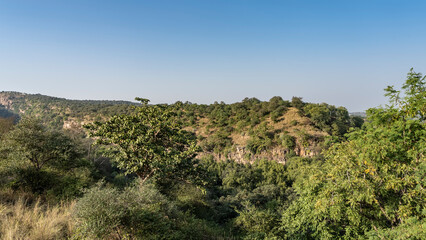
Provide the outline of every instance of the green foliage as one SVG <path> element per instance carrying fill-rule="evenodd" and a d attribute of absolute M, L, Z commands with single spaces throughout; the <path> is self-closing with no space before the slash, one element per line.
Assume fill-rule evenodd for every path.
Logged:
<path fill-rule="evenodd" d="M 297 97 L 293 96 L 291 102 L 291 106 L 296 108 L 300 110 L 302 110 L 304 105 L 306 104 L 302 101 L 302 97 Z"/>
<path fill-rule="evenodd" d="M 13 118 L 18 118 L 18 115 L 15 114 L 7 109 L 2 105 L 0 103 L 0 118 L 6 118 L 4 119 Z"/>
<path fill-rule="evenodd" d="M 98 186 L 89 190 L 77 203 L 75 209 L 75 214 L 78 224 L 78 230 L 75 239 L 181 239 L 216 239 L 220 234 L 217 229 L 206 222 L 195 218 L 181 211 L 152 185 L 145 184 L 143 185 L 139 184 L 127 188 L 122 191 L 112 188 Z"/>
<path fill-rule="evenodd" d="M 159 192 L 154 189 L 149 187 L 145 187 L 139 191 L 137 188 L 128 188 L 122 192 L 113 188 L 100 188 L 99 186 L 89 190 L 79 201 L 75 208 L 75 216 L 79 221 L 80 233 L 85 237 L 102 239 L 114 235 L 137 234 L 136 230 L 142 233 L 156 230 L 160 232 L 167 230 L 167 223 L 162 221 L 162 216 L 171 215 L 172 211 L 176 211 Z"/>
<path fill-rule="evenodd" d="M 90 119 L 99 118 L 99 116 L 107 117 L 119 114 L 129 113 L 135 104 L 130 102 L 120 101 L 105 101 L 83 100 L 67 100 L 67 99 L 51 97 L 38 94 L 24 94 L 16 92 L 0 92 L 0 96 L 10 101 L 11 103 L 10 108 L 12 109 L 7 110 L 0 107 L 0 116 L 8 117 L 21 115 L 32 118 L 41 118 L 44 123 L 48 125 L 48 128 L 55 129 L 62 129 L 65 120 L 71 120 L 77 123 Z"/>
<path fill-rule="evenodd" d="M 24 117 L 14 129 L 9 132 L 3 137 L 1 151 L 2 155 L 1 164 L 1 171 L 8 176 L 6 183 L 14 189 L 22 188 L 30 191 L 34 193 L 42 193 L 51 192 L 54 196 L 67 197 L 71 197 L 77 195 L 90 179 L 88 178 L 89 172 L 85 171 L 87 164 L 82 157 L 82 153 L 73 140 L 62 132 L 49 130 L 37 120 L 25 118 Z M 73 172 L 78 169 L 80 172 Z"/>
<path fill-rule="evenodd" d="M 87 126 L 90 131 L 90 136 L 97 138 L 96 143 L 108 146 L 107 156 L 111 157 L 116 163 L 119 168 L 124 170 L 126 174 L 135 174 L 144 180 L 152 177 L 156 179 L 184 179 L 192 169 L 194 164 L 193 159 L 197 150 L 195 136 L 189 132 L 182 130 L 182 127 L 171 108 L 163 105 L 158 105 L 150 106 L 147 99 L 139 99 L 143 105 L 130 115 L 123 115 L 115 116 L 105 122 L 96 122 Z"/>
<path fill-rule="evenodd" d="M 15 118 L 13 117 L 4 118 L 0 117 L 0 138 L 5 134 L 11 130 L 14 124 L 15 120 Z"/>
<path fill-rule="evenodd" d="M 417 118 L 421 121 L 424 121 L 426 118 L 426 76 L 422 76 L 422 74 L 414 72 L 412 68 L 407 75 L 407 79 L 402 88 L 404 91 L 401 97 L 401 91 L 395 90 L 393 86 L 389 86 L 385 89 L 386 93 L 385 96 L 389 97 L 394 105 L 390 106 L 393 108 L 395 106 L 399 108 L 398 117 L 409 118 Z"/>
<path fill-rule="evenodd" d="M 272 98 L 269 101 L 268 111 L 270 112 L 271 119 L 273 122 L 277 122 L 281 119 L 280 118 L 286 111 L 290 105 L 290 103 L 286 101 L 285 101 L 280 97 L 276 96 Z"/>
<path fill-rule="evenodd" d="M 237 144 L 232 142 L 232 138 L 239 135 L 244 136 L 253 129 L 264 123 L 270 125 L 279 124 L 288 108 L 296 106 L 303 115 L 303 108 L 310 103 L 304 103 L 301 98 L 295 97 L 292 102 L 286 101 L 276 95 L 268 101 L 261 101 L 255 98 L 245 98 L 240 102 L 229 104 L 216 102 L 210 105 L 196 104 L 188 102 L 177 102 L 167 107 L 172 109 L 176 119 L 182 122 L 181 126 L 188 131 L 196 133 L 201 140 L 200 132 L 205 133 L 203 141 L 198 143 L 207 154 L 213 152 L 218 156 L 227 156 Z M 141 104 L 121 101 L 87 101 L 69 100 L 45 96 L 38 94 L 24 94 L 12 92 L 1 92 L 0 96 L 9 101 L 8 108 L 15 113 L 30 117 L 39 117 L 51 129 L 58 129 L 67 128 L 84 135 L 85 133 L 81 128 L 81 124 L 93 121 L 101 122 L 115 115 L 131 115 L 135 107 Z M 350 126 L 359 126 L 362 122 L 350 119 L 350 121 L 343 122 L 329 121 L 323 127 L 331 134 L 338 134 L 342 136 Z M 271 142 L 268 138 L 258 139 L 254 137 L 248 144 L 254 155 L 268 149 L 273 145 L 280 146 L 280 142 L 276 142 L 273 137 Z M 292 123 L 297 126 L 297 121 Z M 304 128 L 303 124 L 299 127 Z"/>
<path fill-rule="evenodd" d="M 290 122 L 290 126 L 297 126 L 298 125 L 298 121 L 297 120 L 293 120 Z"/>
<path fill-rule="evenodd" d="M 357 128 L 361 128 L 364 123 L 364 119 L 362 117 L 358 116 L 351 116 L 350 119 L 350 126 Z"/>
<path fill-rule="evenodd" d="M 218 222 L 225 223 L 232 223 L 236 229 L 241 229 L 247 239 L 254 238 L 260 238 L 278 236 L 279 232 L 279 224 L 281 217 L 281 213 L 278 209 L 285 208 L 288 204 L 288 200 L 292 198 L 292 190 L 287 186 L 288 181 L 284 165 L 273 161 L 263 160 L 256 161 L 252 164 L 240 164 L 232 161 L 222 162 L 216 162 L 212 160 L 204 159 L 201 163 L 206 170 L 210 173 L 210 184 L 207 188 L 207 195 L 209 198 L 206 202 L 211 208 L 210 212 L 215 213 Z"/>
<path fill-rule="evenodd" d="M 226 148 L 230 148 L 232 145 L 232 141 L 229 137 L 229 133 L 223 130 L 219 130 L 215 132 L 212 135 L 200 142 L 200 145 L 204 152 L 211 152 L 218 153 L 223 152 Z"/>
<path fill-rule="evenodd" d="M 365 238 L 365 233 L 369 233 L 371 237 L 387 238 L 402 237 L 417 239 L 417 234 L 424 235 L 424 231 L 420 230 L 424 225 L 426 200 L 425 181 L 426 126 L 422 118 L 421 108 L 414 99 L 425 93 L 421 91 L 408 91 L 404 101 L 399 101 L 399 107 L 371 109 L 368 112 L 368 123 L 363 128 L 349 133 L 347 141 L 335 144 L 325 152 L 325 161 L 306 165 L 302 175 L 294 174 L 296 192 L 301 196 L 283 213 L 283 228 L 288 238 L 311 238 L 324 239 L 335 238 L 354 239 Z M 418 84 L 419 75 L 410 73 L 403 89 L 413 89 L 412 84 Z M 398 95 L 389 87 L 387 91 L 392 93 L 392 100 Z M 399 235 L 405 225 L 410 232 Z M 415 89 L 424 89 L 423 86 L 416 86 Z M 414 82 L 411 78 L 418 78 Z"/>
<path fill-rule="evenodd" d="M 425 215 L 423 214 L 422 218 L 414 217 L 408 219 L 402 223 L 398 226 L 393 228 L 380 228 L 369 231 L 366 235 L 369 239 L 385 239 L 406 240 L 408 239 L 413 240 L 417 240 L 426 239 L 426 224 Z"/>
<path fill-rule="evenodd" d="M 352 122 L 350 117 L 346 108 L 340 107 L 336 108 L 335 106 L 323 103 L 321 104 L 306 104 L 303 109 L 305 114 L 311 119 L 316 126 L 322 130 L 327 132 L 332 135 L 337 136 L 342 136 L 348 131 L 350 127 L 355 127 L 360 126 L 360 122 L 359 118 L 355 118 Z"/>
<path fill-rule="evenodd" d="M 209 220 L 214 220 L 214 216 L 215 212 L 211 208 L 205 189 L 200 187 L 193 184 L 185 183 L 176 184 L 173 188 L 168 188 L 166 194 L 169 198 L 174 200 L 174 202 L 179 209 L 185 212 L 189 212 L 198 218 Z"/>
<path fill-rule="evenodd" d="M 19 164 L 24 165 L 30 164 L 34 169 L 39 170 L 45 167 L 58 167 L 66 169 L 75 167 L 81 154 L 76 148 L 74 142 L 67 136 L 61 132 L 47 130 L 45 126 L 40 121 L 32 119 L 26 118 L 21 120 L 17 126 L 4 137 L 3 151 L 11 158 L 17 158 Z"/>
<path fill-rule="evenodd" d="M 287 134 L 280 134 L 279 139 L 281 143 L 282 147 L 283 147 L 287 150 L 293 150 L 296 146 L 296 141 L 295 137 L 292 136 Z"/>
<path fill-rule="evenodd" d="M 253 131 L 249 132 L 250 136 L 250 138 L 247 142 L 247 147 L 253 154 L 259 153 L 266 150 L 272 146 L 274 137 L 273 133 L 270 127 L 265 123 L 263 123 L 253 130 Z"/>
<path fill-rule="evenodd" d="M 276 231 L 277 226 L 279 225 L 280 217 L 281 216 L 276 213 L 276 209 L 271 208 L 269 209 L 261 209 L 257 208 L 249 202 L 245 202 L 243 210 L 237 211 L 239 215 L 235 221 L 238 226 L 240 226 L 251 234 L 261 235 L 263 239 L 267 235 L 271 235 L 273 236 Z"/>
<path fill-rule="evenodd" d="M 149 105 L 147 100 L 141 99 L 142 105 L 129 115 L 120 104 L 114 105 L 121 114 L 107 121 L 90 124 L 88 128 L 101 145 L 88 149 L 87 156 L 97 168 L 96 178 L 105 178 L 109 187 L 93 187 L 79 200 L 75 209 L 75 220 L 79 224 L 73 239 L 223 239 L 374 239 L 426 239 L 426 203 L 425 180 L 426 172 L 425 79 L 421 74 L 411 71 L 401 91 L 388 86 L 386 95 L 392 99 L 390 107 L 369 109 L 367 118 L 350 117 L 346 109 L 326 104 L 304 103 L 301 98 L 294 97 L 291 103 L 275 96 L 268 102 L 249 97 L 235 104 L 216 103 L 209 105 L 178 102 L 172 105 Z M 82 164 L 80 145 L 75 142 L 85 137 L 83 133 L 70 136 L 39 124 L 27 124 L 25 119 L 14 128 L 6 129 L 3 135 L 0 168 L 0 180 L 3 187 L 13 187 L 50 196 L 77 196 L 90 182 L 90 170 Z M 285 165 L 265 159 L 243 164 L 230 160 L 216 162 L 213 156 L 225 156 L 234 149 L 232 138 L 237 142 L 245 141 L 248 134 L 249 138 L 247 143 L 248 155 L 262 154 L 275 147 L 284 153 Z M 309 118 L 318 129 L 328 132 L 330 136 L 319 137 L 306 128 L 304 119 L 286 131 L 282 116 L 289 107 L 297 107 L 299 113 Z M 34 95 L 29 102 L 39 110 L 31 110 L 20 105 L 30 116 L 50 112 L 59 101 L 52 99 L 50 104 L 41 104 Z M 307 158 L 293 157 L 295 148 L 304 147 L 307 152 L 311 146 L 326 148 L 321 155 Z M 48 116 L 58 125 L 67 117 L 72 118 L 77 115 L 59 107 L 67 114 L 53 113 Z M 81 108 L 89 111 L 101 121 L 106 118 L 99 104 Z M 200 161 L 193 160 L 197 149 L 195 133 L 204 152 Z M 128 185 L 138 175 L 141 180 L 135 185 Z M 90 140 L 85 138 L 86 148 Z M 12 126 L 10 120 L 5 126 Z"/>

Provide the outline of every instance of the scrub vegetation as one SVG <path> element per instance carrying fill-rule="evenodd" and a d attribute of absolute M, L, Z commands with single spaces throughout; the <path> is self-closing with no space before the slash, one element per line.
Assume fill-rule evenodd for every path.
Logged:
<path fill-rule="evenodd" d="M 411 70 L 400 90 L 392 86 L 385 88 L 385 94 L 389 99 L 389 105 L 369 109 L 365 118 L 350 115 L 346 109 L 326 104 L 307 103 L 297 96 L 288 101 L 276 96 L 265 102 L 252 97 L 233 104 L 218 103 L 202 105 L 185 102 L 151 105 L 147 99 L 137 98 L 138 103 L 106 101 L 73 101 L 45 96 L 6 92 L 0 93 L 0 239 L 356 239 L 426 239 L 426 193 L 425 186 L 426 164 L 426 78 Z"/>

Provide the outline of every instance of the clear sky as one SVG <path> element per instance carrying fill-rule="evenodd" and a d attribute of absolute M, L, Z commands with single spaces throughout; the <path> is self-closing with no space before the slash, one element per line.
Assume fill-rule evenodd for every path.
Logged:
<path fill-rule="evenodd" d="M 268 100 L 274 96 L 282 96 L 285 100 L 297 95 L 309 102 L 322 102 L 346 107 L 351 111 L 360 111 L 386 103 L 382 90 L 388 85 L 400 86 L 411 66 L 415 71 L 426 73 L 426 1 L 394 0 L 335 0 L 290 1 L 280 0 L 184 0 L 115 1 L 101 0 L 43 1 L 0 0 L 0 90 L 42 94 L 73 99 L 115 99 L 132 100 L 136 97 L 150 98 L 153 103 L 172 103 L 179 100 L 197 103 L 212 103 L 219 100 L 228 103 L 240 101 L 246 97 L 255 97 L 261 100 Z"/>

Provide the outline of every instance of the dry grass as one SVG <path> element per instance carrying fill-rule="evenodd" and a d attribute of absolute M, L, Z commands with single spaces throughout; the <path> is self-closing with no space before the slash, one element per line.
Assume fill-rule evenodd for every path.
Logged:
<path fill-rule="evenodd" d="M 328 134 L 314 127 L 314 125 L 308 117 L 302 116 L 296 108 L 290 107 L 287 112 L 283 115 L 277 123 L 272 122 L 272 120 L 268 119 L 268 123 L 272 126 L 274 130 L 282 129 L 288 131 L 290 135 L 297 137 L 297 132 L 301 130 L 313 136 L 327 136 Z M 293 121 L 297 122 L 297 126 L 292 124 Z"/>
<path fill-rule="evenodd" d="M 318 129 L 314 125 L 309 118 L 301 115 L 298 109 L 291 107 L 278 119 L 277 123 L 273 121 L 269 118 L 266 119 L 267 124 L 275 131 L 285 131 L 290 135 L 298 138 L 298 132 L 302 131 L 312 136 L 321 137 L 328 136 L 329 134 Z M 197 127 L 192 126 L 185 128 L 185 130 L 192 131 L 198 136 L 200 135 L 204 137 L 207 137 L 217 130 L 216 128 L 210 128 L 208 132 L 206 127 L 209 122 L 209 118 L 199 118 Z M 230 137 L 235 145 L 240 146 L 245 146 L 250 138 L 248 134 L 250 127 L 246 127 L 243 132 L 235 132 L 230 133 Z M 297 122 L 296 126 L 293 122 Z"/>
<path fill-rule="evenodd" d="M 314 125 L 308 117 L 302 116 L 296 108 L 290 107 L 283 116 L 280 117 L 278 122 L 274 122 L 269 118 L 266 119 L 266 121 L 271 128 L 275 131 L 286 131 L 290 135 L 298 138 L 298 132 L 302 131 L 310 135 L 319 137 L 328 135 L 328 133 L 322 131 L 314 127 Z M 237 145 L 241 146 L 245 146 L 250 138 L 248 134 L 248 129 L 243 133 L 237 133 L 235 132 L 231 134 L 232 141 Z M 293 121 L 297 122 L 297 126 L 292 124 Z"/>
<path fill-rule="evenodd" d="M 71 234 L 73 228 L 73 224 L 71 216 L 71 211 L 74 203 L 57 205 L 53 207 L 42 205 L 39 200 L 32 204 L 28 204 L 28 202 L 22 198 L 21 198 L 14 202 L 7 204 L 0 204 L 0 239 L 7 240 L 39 240 L 62 239 L 67 239 Z"/>

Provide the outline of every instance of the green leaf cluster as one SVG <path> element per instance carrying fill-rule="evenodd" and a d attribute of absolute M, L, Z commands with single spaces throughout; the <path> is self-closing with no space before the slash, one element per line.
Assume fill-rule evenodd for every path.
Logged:
<path fill-rule="evenodd" d="M 367 124 L 361 129 L 354 131 L 347 135 L 348 140 L 334 145 L 324 153 L 325 159 L 314 164 L 306 164 L 304 168 L 306 173 L 295 177 L 294 189 L 300 196 L 283 214 L 283 229 L 286 233 L 286 238 L 351 239 L 362 239 L 368 236 L 385 239 L 391 236 L 397 236 L 405 227 L 411 232 L 405 232 L 403 236 L 407 239 L 424 239 L 426 235 L 425 227 L 426 199 L 425 181 L 426 125 L 424 119 L 424 95 L 425 83 L 421 75 L 410 72 L 404 86 L 406 96 L 401 99 L 393 88 L 387 88 L 388 96 L 399 104 L 384 108 L 370 109 L 368 113 Z"/>
<path fill-rule="evenodd" d="M 137 99 L 141 101 L 142 105 L 136 109 L 134 113 L 127 115 L 117 115 L 105 122 L 96 122 L 86 126 L 90 132 L 90 136 L 96 138 L 96 143 L 108 146 L 106 154 L 116 163 L 119 168 L 124 170 L 126 174 L 135 174 L 142 179 L 145 180 L 152 177 L 158 179 L 176 179 L 183 180 L 193 168 L 194 163 L 193 160 L 198 149 L 196 145 L 196 137 L 191 133 L 182 129 L 182 125 L 179 119 L 175 116 L 175 111 L 166 105 L 148 105 L 148 100 L 144 99 Z"/>

